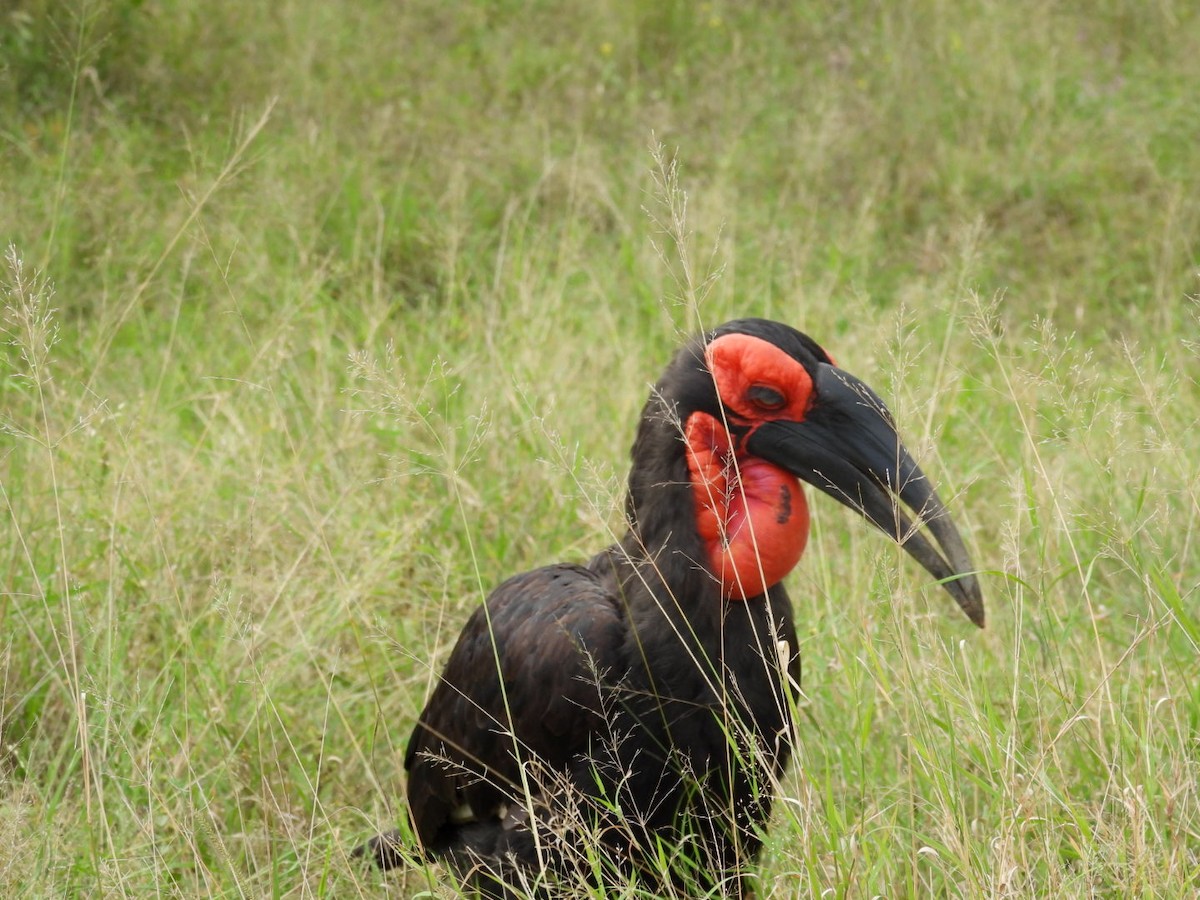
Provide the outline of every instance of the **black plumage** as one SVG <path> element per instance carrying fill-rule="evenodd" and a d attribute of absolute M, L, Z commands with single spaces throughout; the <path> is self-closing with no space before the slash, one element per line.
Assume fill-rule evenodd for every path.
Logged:
<path fill-rule="evenodd" d="M 798 682 L 800 666 L 791 602 L 777 578 L 755 596 L 737 600 L 715 576 L 711 553 L 697 528 L 698 496 L 687 425 L 695 413 L 723 423 L 733 467 L 761 458 L 834 494 L 898 536 L 907 523 L 901 514 L 880 523 L 863 492 L 890 493 L 897 473 L 860 463 L 858 481 L 829 483 L 796 453 L 792 438 L 824 438 L 828 425 L 803 426 L 823 404 L 817 387 L 831 370 L 846 384 L 862 384 L 840 372 L 817 343 L 786 325 L 741 319 L 691 342 L 678 353 L 650 395 L 633 446 L 624 538 L 583 565 L 553 565 L 510 578 L 469 618 L 412 736 L 405 759 L 410 817 L 425 852 L 450 863 L 467 884 L 487 896 L 518 896 L 517 887 L 634 877 L 649 891 L 743 895 L 794 739 L 790 685 Z M 947 546 L 948 517 L 931 489 L 921 488 L 921 514 L 947 553 L 936 563 L 962 577 L 950 591 L 981 625 L 978 591 L 961 544 Z M 763 386 L 758 363 L 738 363 L 738 378 L 719 378 L 707 347 L 718 337 L 734 334 L 756 339 L 746 344 L 770 363 L 762 372 L 793 371 L 796 384 Z M 380 837 L 363 849 L 385 867 L 400 861 L 388 837 Z M 879 411 L 862 428 L 892 435 L 892 457 L 904 449 Z M 755 382 L 745 396 L 772 409 L 720 393 L 743 381 Z M 793 404 L 784 422 L 772 410 L 783 392 Z M 804 497 L 790 498 L 785 483 L 781 522 Z"/>

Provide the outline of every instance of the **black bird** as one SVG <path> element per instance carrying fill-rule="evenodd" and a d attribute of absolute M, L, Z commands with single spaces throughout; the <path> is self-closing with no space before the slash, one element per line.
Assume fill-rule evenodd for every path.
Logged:
<path fill-rule="evenodd" d="M 501 584 L 467 622 L 410 740 L 406 757 L 410 821 L 426 855 L 449 862 L 467 887 L 493 898 L 548 893 L 546 885 L 635 879 L 649 892 L 742 896 L 751 890 L 746 868 L 759 851 L 773 796 L 794 744 L 790 685 L 800 677 L 792 607 L 781 581 L 800 559 L 808 537 L 809 517 L 801 479 L 852 507 L 901 544 L 949 592 L 974 623 L 984 625 L 983 602 L 970 559 L 946 508 L 898 438 L 892 418 L 875 392 L 837 366 L 816 341 L 788 326 L 758 318 L 728 322 L 680 349 L 649 396 L 633 444 L 624 538 L 583 565 L 557 564 L 516 576 Z M 400 863 L 398 833 L 377 837 L 357 851 L 386 869 Z"/>

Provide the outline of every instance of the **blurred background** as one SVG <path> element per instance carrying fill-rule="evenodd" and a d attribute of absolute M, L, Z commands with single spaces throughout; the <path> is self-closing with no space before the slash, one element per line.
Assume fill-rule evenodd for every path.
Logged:
<path fill-rule="evenodd" d="M 813 541 L 791 588 L 806 645 L 803 747 L 763 863 L 763 896 L 1147 896 L 1185 893 L 1200 867 L 1198 616 L 1197 278 L 1200 254 L 1200 8 L 1186 2 L 580 2 L 9 0 L 0 9 L 0 240 L 5 246 L 0 398 L 0 892 L 6 896 L 454 896 L 435 868 L 385 878 L 352 865 L 346 850 L 403 817 L 400 753 L 427 689 L 467 613 L 503 576 L 560 559 L 583 560 L 618 533 L 626 454 L 647 390 L 683 336 L 739 315 L 775 317 L 805 330 L 883 394 L 968 534 L 989 602 L 989 631 L 976 635 L 901 553 L 816 498 Z"/>

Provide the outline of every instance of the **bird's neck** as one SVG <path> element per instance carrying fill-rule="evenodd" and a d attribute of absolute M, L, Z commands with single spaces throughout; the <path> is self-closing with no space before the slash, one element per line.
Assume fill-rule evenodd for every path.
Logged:
<path fill-rule="evenodd" d="M 684 429 L 689 477 L 692 489 L 696 529 L 704 549 L 710 571 L 720 585 L 722 596 L 735 601 L 759 596 L 789 573 L 804 552 L 809 532 L 809 516 L 805 497 L 796 476 L 772 464 L 740 452 L 724 423 L 705 412 L 692 413 Z"/>
<path fill-rule="evenodd" d="M 706 413 L 694 411 L 682 425 L 655 407 L 653 398 L 642 421 L 634 448 L 627 506 L 631 532 L 622 543 L 659 570 L 662 581 L 673 592 L 692 584 L 712 598 L 739 601 L 762 595 L 794 568 L 805 548 L 809 529 L 809 515 L 804 495 L 795 476 L 762 460 L 740 453 L 723 423 Z"/>

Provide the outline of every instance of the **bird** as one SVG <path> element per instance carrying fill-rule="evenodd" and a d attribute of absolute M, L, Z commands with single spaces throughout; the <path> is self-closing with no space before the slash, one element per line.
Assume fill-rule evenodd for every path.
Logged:
<path fill-rule="evenodd" d="M 486 898 L 555 897 L 580 884 L 635 884 L 656 896 L 750 896 L 754 890 L 752 869 L 797 736 L 794 714 L 801 664 L 793 608 L 782 581 L 804 554 L 811 521 L 802 481 L 850 507 L 898 543 L 947 591 L 973 623 L 984 627 L 984 605 L 976 571 L 950 513 L 899 437 L 893 417 L 875 391 L 840 367 L 816 341 L 788 324 L 744 317 L 699 334 L 681 346 L 649 394 L 632 445 L 622 538 L 583 564 L 558 563 L 517 575 L 501 583 L 469 617 L 412 732 L 405 756 L 408 814 L 420 853 L 451 868 L 465 890 Z M 355 851 L 386 870 L 407 859 L 399 830 L 378 835 Z"/>

